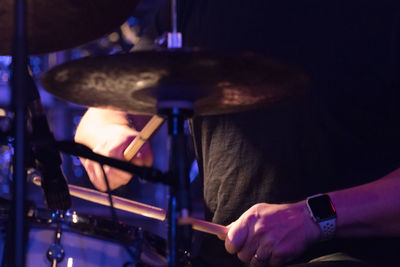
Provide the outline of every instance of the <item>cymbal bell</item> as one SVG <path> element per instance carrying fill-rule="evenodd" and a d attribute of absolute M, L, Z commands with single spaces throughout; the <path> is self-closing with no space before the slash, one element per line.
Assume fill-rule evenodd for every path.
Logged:
<path fill-rule="evenodd" d="M 37 0 L 27 0 L 27 13 L 26 17 L 27 25 L 27 32 L 28 54 L 35 54 L 47 53 L 74 47 L 96 39 L 111 31 L 123 23 L 133 12 L 139 0 L 86 0 L 82 1 L 76 0 L 55 1 Z M 0 8 L 0 54 L 5 55 L 10 55 L 12 50 L 12 42 L 14 34 L 14 0 L 2 0 Z"/>
<path fill-rule="evenodd" d="M 253 53 L 226 53 L 211 51 L 181 49 L 178 50 L 144 51 L 125 54 L 85 58 L 65 63 L 50 70 L 42 77 L 42 84 L 45 90 L 67 101 L 82 105 L 96 107 L 107 107 L 132 113 L 149 115 L 157 113 L 157 103 L 161 101 L 189 101 L 194 103 L 194 110 L 196 115 L 209 115 L 236 112 L 264 106 L 302 94 L 308 89 L 308 79 L 305 73 L 261 55 Z"/>

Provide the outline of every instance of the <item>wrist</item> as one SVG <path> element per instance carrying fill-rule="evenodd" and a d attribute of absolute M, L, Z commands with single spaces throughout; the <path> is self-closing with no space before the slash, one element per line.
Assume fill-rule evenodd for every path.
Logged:
<path fill-rule="evenodd" d="M 315 223 L 310 215 L 310 213 L 307 205 L 306 200 L 304 200 L 297 203 L 296 203 L 300 209 L 301 208 L 303 216 L 304 227 L 306 236 L 310 243 L 312 243 L 316 242 L 320 240 L 321 232 L 319 226 Z"/>

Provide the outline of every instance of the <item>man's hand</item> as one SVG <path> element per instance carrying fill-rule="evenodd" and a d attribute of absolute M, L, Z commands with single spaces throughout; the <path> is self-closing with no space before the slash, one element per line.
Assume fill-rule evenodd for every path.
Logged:
<path fill-rule="evenodd" d="M 111 125 L 104 129 L 98 134 L 104 135 L 104 141 L 93 148 L 93 152 L 109 157 L 121 160 L 125 160 L 123 154 L 128 145 L 131 143 L 138 133 L 134 130 L 126 126 Z M 87 159 L 82 159 L 82 163 L 86 170 L 91 181 L 95 187 L 102 191 L 106 191 L 106 186 L 102 169 L 98 163 Z M 107 166 L 104 166 L 104 170 L 109 181 L 111 190 L 126 184 L 130 181 L 132 174 Z M 153 155 L 149 144 L 146 142 L 136 155 L 131 162 L 136 165 L 141 166 L 151 166 L 153 162 Z"/>
<path fill-rule="evenodd" d="M 127 119 L 127 115 L 125 112 L 96 108 L 90 108 L 81 119 L 75 134 L 75 141 L 83 144 L 91 148 L 96 153 L 109 157 L 121 160 L 125 160 L 124 155 L 125 150 L 138 134 L 138 132 L 131 128 Z M 82 158 L 81 161 L 86 170 L 91 181 L 96 188 L 103 191 L 107 190 L 102 169 L 98 163 Z M 132 176 L 132 174 L 104 165 L 104 170 L 109 181 L 110 188 L 114 189 L 129 182 Z M 131 162 L 136 165 L 141 166 L 151 166 L 153 162 L 153 155 L 149 144 L 146 142 L 136 155 Z"/>
<path fill-rule="evenodd" d="M 256 204 L 248 210 L 236 221 L 229 225 L 229 231 L 225 240 L 225 246 L 228 252 L 232 254 L 236 253 L 239 259 L 254 266 L 280 266 L 299 255 L 313 242 L 318 240 L 320 235 L 320 229 L 312 220 L 306 205 L 304 201 L 292 204 L 281 204 L 277 205 L 264 203 Z"/>

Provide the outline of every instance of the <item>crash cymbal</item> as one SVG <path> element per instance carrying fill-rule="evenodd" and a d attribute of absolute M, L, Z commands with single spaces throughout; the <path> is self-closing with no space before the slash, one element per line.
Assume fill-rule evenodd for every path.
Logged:
<path fill-rule="evenodd" d="M 56 51 L 74 47 L 96 39 L 111 31 L 120 25 L 131 15 L 139 0 L 66 0 L 62 1 L 56 0 L 27 0 L 27 27 L 28 49 L 28 54 L 38 54 Z M 0 54 L 7 55 L 11 54 L 11 50 L 14 31 L 14 0 L 2 0 L 0 7 Z"/>
<path fill-rule="evenodd" d="M 128 54 L 85 58 L 63 64 L 52 69 L 43 76 L 42 83 L 43 87 L 50 93 L 67 101 L 82 105 L 97 107 L 108 107 L 138 114 L 157 114 L 157 101 L 169 100 L 190 101 L 194 103 L 195 114 L 206 115 L 227 113 L 255 108 L 263 106 L 304 93 L 308 86 L 308 78 L 303 72 L 255 53 L 229 53 L 188 50 L 162 51 L 145 51 Z"/>

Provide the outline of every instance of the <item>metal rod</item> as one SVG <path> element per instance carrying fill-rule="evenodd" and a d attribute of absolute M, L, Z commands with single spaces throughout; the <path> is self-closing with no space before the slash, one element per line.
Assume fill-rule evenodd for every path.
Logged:
<path fill-rule="evenodd" d="M 178 32 L 178 17 L 177 12 L 178 14 L 177 5 L 177 0 L 171 0 L 171 21 L 172 33 L 175 34 Z"/>
<path fill-rule="evenodd" d="M 27 102 L 26 97 L 28 70 L 27 71 L 28 62 L 26 48 L 26 0 L 15 0 L 14 26 L 15 30 L 14 33 L 12 61 L 12 77 L 11 82 L 13 106 L 15 114 L 14 126 L 15 148 L 14 160 L 13 164 L 14 168 L 13 183 L 13 198 L 11 222 L 10 223 L 11 229 L 7 240 L 9 244 L 7 244 L 8 254 L 9 259 L 6 266 L 20 267 L 25 266 L 25 243 L 24 237 L 26 220 L 25 217 L 25 201 L 26 173 L 25 168 L 27 155 L 26 132 L 27 125 L 26 112 Z"/>
<path fill-rule="evenodd" d="M 178 30 L 178 0 L 171 0 L 171 32 L 168 33 L 168 48 L 176 49 L 177 48 L 182 48 L 182 35 Z"/>
<path fill-rule="evenodd" d="M 168 266 L 172 267 L 179 266 L 188 266 L 190 262 L 191 241 L 192 229 L 190 225 L 178 225 L 178 217 L 185 219 L 190 216 L 189 177 L 188 167 L 186 156 L 186 137 L 184 131 L 184 125 L 185 119 L 193 116 L 193 103 L 186 101 L 158 101 L 157 106 L 159 114 L 167 117 L 168 129 L 171 143 L 169 171 L 175 181 L 170 188 L 169 198 L 168 223 Z"/>

